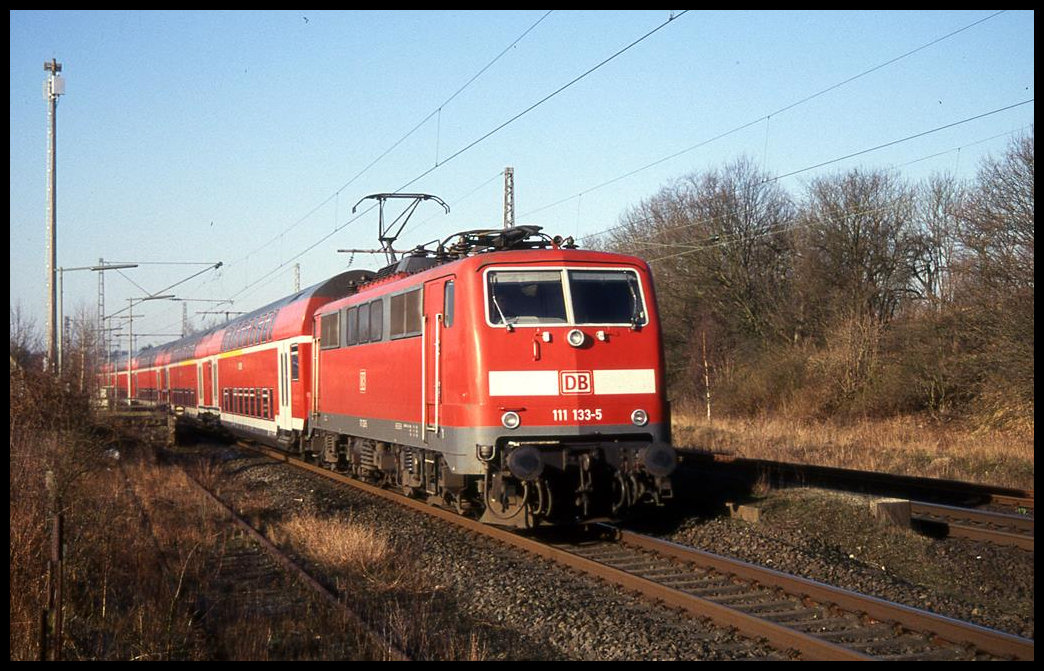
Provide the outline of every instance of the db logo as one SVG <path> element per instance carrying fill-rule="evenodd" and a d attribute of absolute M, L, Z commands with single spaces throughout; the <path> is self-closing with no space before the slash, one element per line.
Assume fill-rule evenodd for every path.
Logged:
<path fill-rule="evenodd" d="M 560 394 L 589 394 L 593 393 L 592 375 L 591 371 L 562 371 L 560 374 Z"/>

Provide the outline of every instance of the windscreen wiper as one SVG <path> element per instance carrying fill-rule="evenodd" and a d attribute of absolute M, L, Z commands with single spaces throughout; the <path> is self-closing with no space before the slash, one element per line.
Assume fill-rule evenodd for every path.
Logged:
<path fill-rule="evenodd" d="M 510 328 L 511 324 L 506 317 L 497 299 L 496 292 L 496 288 L 497 280 L 495 276 L 491 277 L 490 297 L 499 314 L 502 323 Z"/>
<path fill-rule="evenodd" d="M 629 278 L 627 283 L 632 299 L 632 307 L 631 326 L 632 330 L 637 330 L 641 322 L 644 318 L 644 314 L 640 307 L 640 301 L 637 293 L 635 289 L 635 281 L 633 278 Z"/>

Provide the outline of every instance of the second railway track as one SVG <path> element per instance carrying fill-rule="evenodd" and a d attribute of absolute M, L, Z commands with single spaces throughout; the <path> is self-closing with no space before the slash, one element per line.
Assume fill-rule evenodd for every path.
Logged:
<path fill-rule="evenodd" d="M 915 501 L 911 501 L 911 514 L 921 527 L 927 529 L 936 528 L 947 536 L 985 541 L 1000 545 L 1008 545 L 1031 551 L 1034 549 L 1034 518 L 992 511 L 958 507 Z"/>
<path fill-rule="evenodd" d="M 976 540 L 1032 551 L 1034 546 L 1033 491 L 963 482 L 859 471 L 838 468 L 740 458 L 692 451 L 682 451 L 682 461 L 686 467 L 700 473 L 729 478 L 741 483 L 749 490 L 768 484 L 777 487 L 810 486 L 887 497 L 896 497 L 909 502 L 908 517 L 914 528 L 931 535 Z"/>

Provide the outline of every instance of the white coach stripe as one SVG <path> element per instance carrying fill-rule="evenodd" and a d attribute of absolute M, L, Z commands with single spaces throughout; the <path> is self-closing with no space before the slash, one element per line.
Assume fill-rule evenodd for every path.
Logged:
<path fill-rule="evenodd" d="M 558 396 L 558 371 L 489 371 L 489 396 Z"/>
<path fill-rule="evenodd" d="M 594 394 L 599 395 L 624 394 L 651 394 L 656 392 L 655 374 L 653 369 L 625 369 L 621 370 L 593 370 L 594 384 Z"/>

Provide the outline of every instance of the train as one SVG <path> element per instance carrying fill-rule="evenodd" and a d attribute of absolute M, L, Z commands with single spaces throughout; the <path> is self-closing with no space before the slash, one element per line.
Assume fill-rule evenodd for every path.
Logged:
<path fill-rule="evenodd" d="M 613 519 L 672 498 L 672 476 L 678 460 L 670 439 L 670 409 L 665 389 L 663 348 L 652 276 L 648 265 L 637 257 L 578 248 L 571 238 L 550 237 L 538 225 L 465 231 L 416 249 L 379 271 L 349 270 L 219 326 L 141 352 L 102 371 L 104 386 L 122 402 L 166 407 L 184 422 L 216 428 L 290 452 L 367 481 L 471 515 L 486 523 L 519 528 Z"/>

